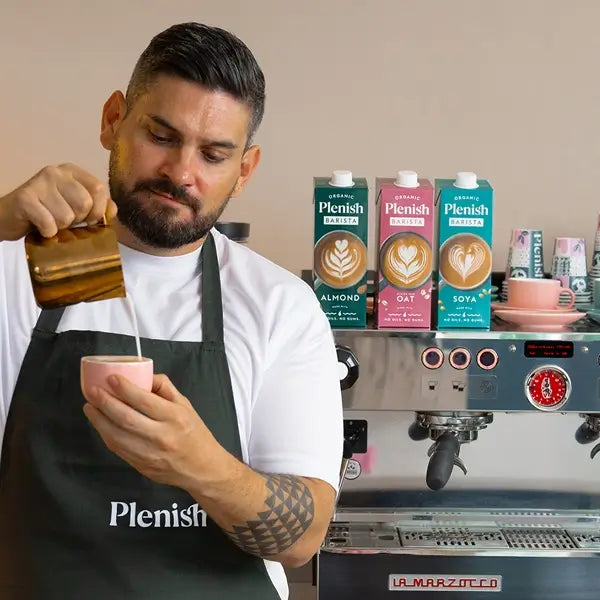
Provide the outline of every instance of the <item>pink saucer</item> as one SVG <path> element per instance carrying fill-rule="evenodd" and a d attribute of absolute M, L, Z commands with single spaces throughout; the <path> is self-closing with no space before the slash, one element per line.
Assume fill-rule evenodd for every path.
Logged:
<path fill-rule="evenodd" d="M 569 307 L 561 306 L 551 309 L 531 308 L 519 307 L 511 305 L 507 302 L 503 302 L 501 303 L 491 303 L 492 310 L 496 311 L 500 310 L 511 311 L 519 311 L 534 312 L 540 314 L 545 314 L 568 313 L 577 312 L 577 308 L 574 306 Z"/>
<path fill-rule="evenodd" d="M 505 321 L 523 327 L 534 328 L 538 330 L 552 330 L 561 329 L 585 317 L 585 313 L 574 311 L 568 312 L 562 311 L 550 312 L 542 312 L 531 310 L 526 310 L 511 309 L 507 310 L 495 310 L 496 316 Z"/>

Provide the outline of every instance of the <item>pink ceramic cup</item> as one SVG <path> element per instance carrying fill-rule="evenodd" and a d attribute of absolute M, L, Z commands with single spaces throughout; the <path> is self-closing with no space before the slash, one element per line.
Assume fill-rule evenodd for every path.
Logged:
<path fill-rule="evenodd" d="M 107 380 L 110 375 L 122 375 L 138 386 L 148 391 L 152 390 L 153 370 L 153 363 L 152 359 L 133 356 L 85 356 L 81 358 L 80 378 L 82 391 L 85 397 L 87 392 L 94 387 L 99 387 L 111 390 Z"/>
<path fill-rule="evenodd" d="M 515 307 L 527 309 L 555 309 L 559 307 L 560 297 L 568 295 L 571 298 L 567 304 L 560 304 L 560 309 L 567 309 L 574 306 L 575 298 L 574 292 L 570 289 L 562 287 L 560 280 L 539 278 L 510 278 L 508 281 L 508 304 Z"/>

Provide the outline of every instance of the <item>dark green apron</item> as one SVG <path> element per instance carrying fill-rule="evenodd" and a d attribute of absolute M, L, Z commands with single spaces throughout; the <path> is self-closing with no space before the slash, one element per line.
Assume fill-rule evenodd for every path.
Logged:
<path fill-rule="evenodd" d="M 192 497 L 179 488 L 153 483 L 110 452 L 82 413 L 83 400 L 79 385 L 80 356 L 135 354 L 132 336 L 86 331 L 55 332 L 63 310 L 43 311 L 36 325 L 17 382 L 6 425 L 0 468 L 0 600 L 210 600 L 215 599 L 273 600 L 279 598 L 262 561 L 239 550 L 210 518 L 206 517 Z M 142 354 L 153 359 L 156 373 L 166 373 L 180 391 L 185 394 L 221 445 L 238 458 L 242 459 L 235 407 L 223 338 L 223 316 L 218 262 L 213 237 L 208 235 L 201 253 L 202 271 L 202 343 L 142 339 Z"/>

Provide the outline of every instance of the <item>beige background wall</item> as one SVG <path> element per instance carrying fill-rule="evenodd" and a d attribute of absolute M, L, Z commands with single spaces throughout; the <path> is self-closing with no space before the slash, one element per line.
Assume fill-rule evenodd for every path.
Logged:
<path fill-rule="evenodd" d="M 114 88 L 124 88 L 135 60 L 152 35 L 176 21 L 199 20 L 233 30 L 255 51 L 268 79 L 267 114 L 257 140 L 263 146 L 263 164 L 244 196 L 231 204 L 226 217 L 251 222 L 251 246 L 296 273 L 311 264 L 312 222 L 311 177 L 346 167 L 373 183 L 376 176 L 392 176 L 397 169 L 414 169 L 429 177 L 451 176 L 458 170 L 474 170 L 491 180 L 497 190 L 495 218 L 495 268 L 502 270 L 511 226 L 544 228 L 547 260 L 555 235 L 582 235 L 592 242 L 598 209 L 596 171 L 600 156 L 600 38 L 597 34 L 600 6 L 596 0 L 323 0 L 292 2 L 265 0 L 77 1 L 73 0 L 33 1 L 0 0 L 0 194 L 10 190 L 46 163 L 73 160 L 104 178 L 108 158 L 97 142 L 101 104 Z"/>

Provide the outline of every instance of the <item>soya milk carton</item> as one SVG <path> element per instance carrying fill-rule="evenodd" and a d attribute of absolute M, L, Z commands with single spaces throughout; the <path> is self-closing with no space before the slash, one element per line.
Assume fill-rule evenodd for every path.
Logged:
<path fill-rule="evenodd" d="M 436 179 L 435 183 L 439 220 L 438 233 L 439 247 L 438 270 L 439 268 L 437 319 L 437 329 L 456 328 L 479 328 L 488 329 L 490 325 L 490 296 L 492 255 L 493 190 L 488 181 L 479 178 L 473 172 L 459 172 L 455 180 L 447 179 Z"/>
<path fill-rule="evenodd" d="M 434 196 L 432 184 L 427 179 L 419 179 L 415 171 L 399 171 L 396 178 L 377 178 L 376 184 L 379 213 L 378 228 L 379 249 L 378 260 L 378 280 L 376 310 L 378 328 L 429 328 L 431 324 L 431 304 L 433 257 Z"/>
<path fill-rule="evenodd" d="M 322 308 L 333 327 L 364 327 L 366 323 L 366 296 L 368 213 L 368 186 L 365 178 L 353 178 L 351 171 L 334 171 L 332 177 L 314 177 L 314 207 L 315 211 L 314 232 L 314 289 Z"/>

